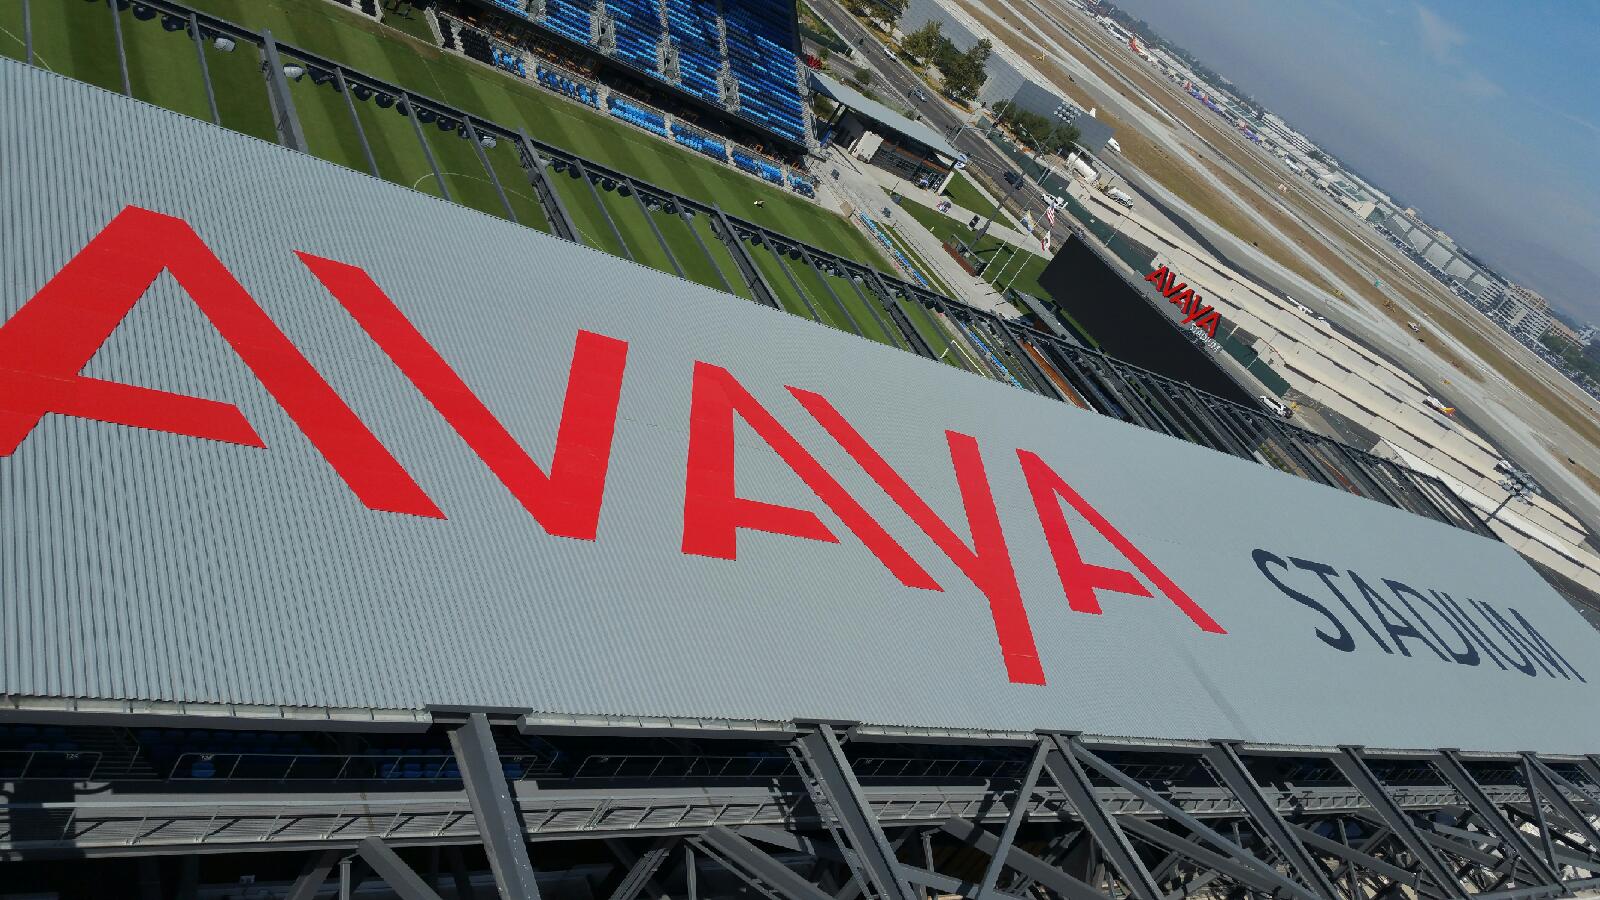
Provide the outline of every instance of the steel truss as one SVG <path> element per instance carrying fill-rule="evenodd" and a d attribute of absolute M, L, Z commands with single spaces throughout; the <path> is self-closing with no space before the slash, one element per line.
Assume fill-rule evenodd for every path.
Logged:
<path fill-rule="evenodd" d="M 654 210 L 689 220 L 702 216 L 729 254 L 746 293 L 765 306 L 783 308 L 749 248 L 766 248 L 809 310 L 811 303 L 789 269 L 790 261 L 847 281 L 854 292 L 875 297 L 888 316 L 886 321 L 867 303 L 877 326 L 899 347 L 933 360 L 958 351 L 947 342 L 935 347 L 912 323 L 906 310 L 914 305 L 984 336 L 1004 372 L 987 359 L 980 362 L 990 376 L 1052 399 L 1067 400 L 1056 379 L 1095 411 L 1494 538 L 1488 526 L 1441 481 L 1234 402 L 1064 340 L 1054 334 L 976 308 L 726 212 L 711 204 L 677 194 L 532 137 L 522 130 L 501 125 L 281 41 L 169 0 L 140 0 L 135 6 L 172 18 L 175 27 L 187 27 L 197 42 L 223 37 L 255 46 L 261 55 L 273 117 L 282 145 L 305 152 L 306 144 L 282 70 L 286 61 L 304 66 L 314 81 L 344 93 L 350 120 L 374 176 L 378 172 L 352 97 L 385 97 L 405 110 L 446 199 L 450 196 L 419 123 L 444 122 L 478 146 L 478 155 L 512 222 L 517 217 L 482 149 L 483 141 L 506 142 L 518 152 L 534 196 L 556 237 L 577 243 L 584 241 L 553 182 L 564 175 L 586 182 L 618 247 L 631 258 L 632 253 L 600 192 L 632 196 L 671 265 L 681 277 L 684 270 L 656 223 Z M 689 230 L 731 293 L 734 288 L 694 227 Z M 213 97 L 208 74 L 200 67 L 208 97 Z M 823 277 L 821 282 L 837 304 L 834 287 Z M 128 0 L 107 0 L 113 10 Z M 113 12 L 120 37 L 123 18 Z"/>
<path fill-rule="evenodd" d="M 0 810 L 0 859 L 12 861 L 184 854 L 289 852 L 304 860 L 283 896 L 312 897 L 337 866 L 348 880 L 352 861 L 406 899 L 441 896 L 440 849 L 450 851 L 454 883 L 469 884 L 458 850 L 481 852 L 476 879 L 509 900 L 562 897 L 560 875 L 583 841 L 604 847 L 603 892 L 611 900 L 699 900 L 748 889 L 777 900 L 921 900 L 931 893 L 985 900 L 1181 900 L 1191 896 L 1293 900 L 1542 900 L 1600 887 L 1600 770 L 1593 758 L 1466 754 L 1452 750 L 1385 754 L 1356 748 L 1268 748 L 1230 743 L 1128 742 L 1052 733 L 1026 736 L 883 735 L 837 723 L 799 723 L 767 733 L 764 755 L 779 765 L 740 777 L 592 779 L 571 776 L 509 781 L 496 754 L 495 730 L 537 732 L 541 726 L 505 715 L 440 713 L 460 779 L 430 791 L 397 789 L 392 781 L 362 786 L 243 782 L 196 790 L 192 782 L 75 783 L 50 802 L 29 802 L 15 789 Z M 958 752 L 996 760 L 992 767 L 888 767 L 875 759 L 887 740 L 936 760 Z M 620 726 L 580 729 L 585 741 L 637 741 L 640 728 Z M 705 749 L 718 737 L 690 731 L 683 739 Z M 416 862 L 430 851 L 433 863 L 425 876 Z"/>

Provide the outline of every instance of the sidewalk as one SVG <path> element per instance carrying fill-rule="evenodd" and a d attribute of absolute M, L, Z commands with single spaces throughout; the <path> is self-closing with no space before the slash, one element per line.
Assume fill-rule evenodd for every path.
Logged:
<path fill-rule="evenodd" d="M 884 191 L 893 191 L 908 199 L 933 209 L 947 198 L 929 190 L 918 187 L 913 183 L 876 167 L 851 159 L 851 163 L 858 167 L 860 176 L 871 180 Z M 1037 239 L 1016 229 L 1008 228 L 997 219 L 987 233 L 1013 245 L 1031 250 L 1037 255 L 1043 256 Z M 964 225 L 970 221 L 977 212 L 953 205 L 946 216 Z M 979 217 L 980 226 L 987 215 L 982 213 Z M 987 197 L 987 192 L 978 189 Z M 845 172 L 841 166 L 841 176 Z"/>
<path fill-rule="evenodd" d="M 883 226 L 890 227 L 920 259 L 912 262 L 920 263 L 925 275 L 943 282 L 955 294 L 954 298 L 974 307 L 1010 318 L 1019 314 L 1012 305 L 1003 301 L 989 283 L 969 273 L 945 250 L 941 241 L 913 218 L 899 209 L 889 198 L 878 176 L 888 174 L 846 156 L 835 149 L 830 151 L 828 165 L 839 170 L 840 178 L 836 181 L 829 177 L 822 178 L 819 193 L 841 211 L 847 203 L 852 208 L 863 211 Z M 931 207 L 938 201 L 931 192 L 908 186 L 901 194 Z M 953 217 L 964 223 L 972 216 L 970 212 L 952 209 Z M 990 231 L 998 236 L 1003 229 L 996 224 Z"/>

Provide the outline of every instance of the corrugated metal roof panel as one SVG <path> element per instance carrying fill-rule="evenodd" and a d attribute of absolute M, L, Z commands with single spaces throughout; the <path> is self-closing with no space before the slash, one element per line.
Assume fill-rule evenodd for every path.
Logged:
<path fill-rule="evenodd" d="M 1045 728 L 1152 737 L 1586 752 L 1600 739 L 1591 684 L 1509 668 L 1535 658 L 1463 597 L 1516 607 L 1581 672 L 1600 656 L 1600 640 L 1508 547 L 1237 459 L 999 385 L 308 158 L 10 62 L 0 62 L 0 291 L 0 329 L 115 216 L 131 204 L 183 219 L 447 516 L 440 520 L 367 509 L 170 274 L 159 277 L 84 369 L 84 375 L 235 404 L 267 446 L 258 448 L 49 414 L 0 465 L 0 694 L 25 696 L 414 709 L 440 704 L 519 708 L 560 715 L 670 716 L 781 721 L 810 716 L 887 725 L 1024 731 Z M 549 462 L 577 331 L 588 330 L 630 342 L 598 541 L 549 537 L 300 261 L 296 250 L 363 267 L 536 461 Z M 696 359 L 724 366 L 944 589 L 904 587 L 747 425 L 737 425 L 738 496 L 817 512 L 838 544 L 741 530 L 736 561 L 683 554 L 691 383 Z M 1048 686 L 1008 683 L 987 599 L 784 389 L 792 384 L 826 396 L 965 543 L 972 533 L 951 467 L 946 430 L 976 437 Z M 1101 591 L 1102 615 L 1070 610 L 1015 450 L 1035 450 L 1230 633 L 1204 634 L 1169 601 Z M 1399 595 L 1366 596 L 1348 572 L 1450 593 L 1478 628 Z M 1286 567 L 1276 575 L 1328 612 L 1273 587 L 1251 558 L 1254 550 L 1329 564 L 1346 606 L 1308 569 Z M 1088 563 L 1128 570 L 1129 560 L 1074 516 L 1075 540 Z M 16 353 L 0 360 L 0 402 L 16 411 L 41 396 L 16 387 Z M 1475 643 L 1501 651 L 1464 666 L 1439 655 Z M 1351 636 L 1351 652 L 1336 650 L 1318 632 Z"/>

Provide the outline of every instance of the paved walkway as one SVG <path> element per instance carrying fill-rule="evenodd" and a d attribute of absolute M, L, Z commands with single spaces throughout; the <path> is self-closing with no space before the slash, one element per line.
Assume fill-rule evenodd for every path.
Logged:
<path fill-rule="evenodd" d="M 826 165 L 841 172 L 839 179 L 822 178 L 821 192 L 823 201 L 842 211 L 847 203 L 850 208 L 863 210 L 882 225 L 891 226 L 899 237 L 920 257 L 924 276 L 941 280 L 956 296 L 954 298 L 973 306 L 1008 317 L 1018 316 L 1016 308 L 1002 301 L 995 289 L 981 278 L 970 274 L 943 247 L 942 241 L 920 223 L 894 205 L 882 188 L 892 186 L 892 175 L 850 158 L 840 150 L 830 149 Z M 900 193 L 930 207 L 938 202 L 933 193 L 906 185 Z M 952 209 L 953 217 L 964 223 L 972 214 L 963 210 Z M 891 185 L 883 185 L 877 175 L 889 177 Z M 998 234 L 1002 229 L 997 225 L 990 232 Z"/>

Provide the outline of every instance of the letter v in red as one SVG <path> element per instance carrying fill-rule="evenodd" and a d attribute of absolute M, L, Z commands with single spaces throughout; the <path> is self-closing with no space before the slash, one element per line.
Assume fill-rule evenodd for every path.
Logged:
<path fill-rule="evenodd" d="M 735 496 L 734 416 L 740 416 L 904 586 L 940 591 L 940 586 L 725 368 L 696 361 L 693 375 L 682 550 L 684 554 L 736 560 L 738 529 L 749 529 L 832 543 L 839 539 L 810 511 Z"/>
<path fill-rule="evenodd" d="M 966 544 L 826 399 L 815 393 L 792 387 L 788 388 L 817 421 L 987 598 L 1009 680 L 1015 683 L 1044 685 L 1046 681 L 977 442 L 970 436 L 951 431 L 945 432 L 953 467 L 972 535 L 972 547 Z"/>
<path fill-rule="evenodd" d="M 532 516 L 551 535 L 587 540 L 596 538 L 617 417 L 628 346 L 624 341 L 585 331 L 578 331 L 549 475 L 540 468 L 488 408 L 364 270 L 357 267 L 299 252 L 299 258 Z"/>
<path fill-rule="evenodd" d="M 1104 590 L 1144 597 L 1153 596 L 1129 571 L 1090 564 L 1084 561 L 1070 532 L 1060 501 L 1064 500 L 1203 631 L 1220 634 L 1228 633 L 1091 505 L 1034 453 L 1019 449 L 1017 454 L 1070 607 L 1079 612 L 1099 615 L 1102 611 L 1096 591 Z"/>
<path fill-rule="evenodd" d="M 45 415 L 52 413 L 260 448 L 266 445 L 234 404 L 82 376 L 81 371 L 163 271 L 169 271 L 205 317 L 362 502 L 371 509 L 440 518 L 444 515 L 280 330 L 185 221 L 130 205 L 124 209 L 0 328 L 0 456 L 10 456 Z"/>

